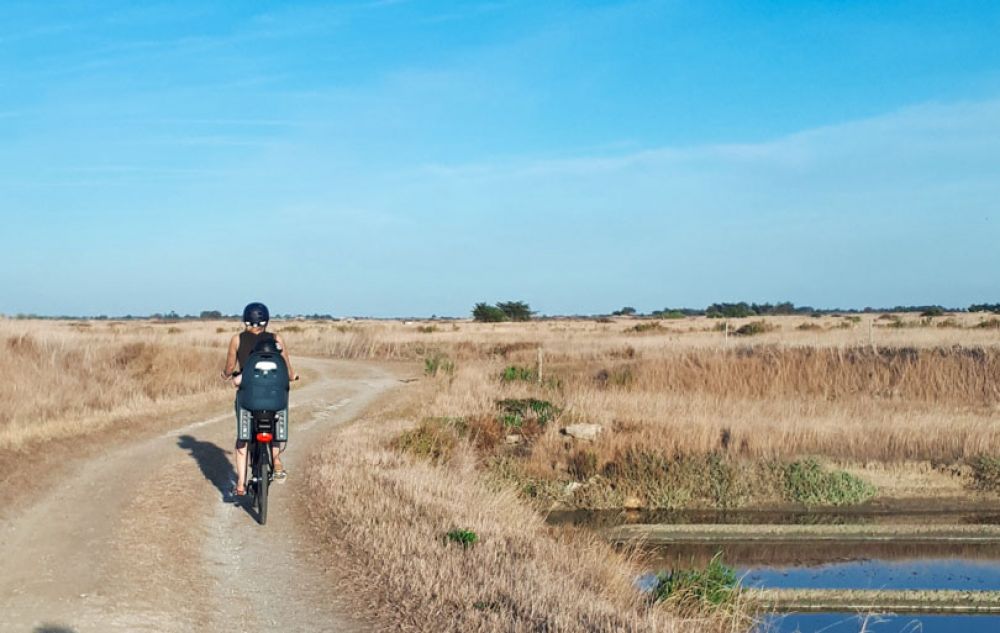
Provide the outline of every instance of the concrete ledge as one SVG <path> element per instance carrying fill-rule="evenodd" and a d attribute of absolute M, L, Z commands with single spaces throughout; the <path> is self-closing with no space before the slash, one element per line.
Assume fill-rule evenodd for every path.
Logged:
<path fill-rule="evenodd" d="M 807 589 L 747 589 L 746 594 L 748 599 L 767 609 L 782 612 L 827 612 L 831 611 L 913 613 L 987 614 L 1000 614 L 1000 591 L 907 590 L 829 590 Z"/>
<path fill-rule="evenodd" d="M 614 527 L 603 530 L 604 536 L 614 543 L 653 544 L 744 543 L 833 542 L 848 543 L 854 542 L 928 543 L 941 543 L 1000 544 L 1000 525 L 910 525 L 904 524 L 838 525 L 680 524 L 676 525 L 652 524 L 634 524 Z"/>

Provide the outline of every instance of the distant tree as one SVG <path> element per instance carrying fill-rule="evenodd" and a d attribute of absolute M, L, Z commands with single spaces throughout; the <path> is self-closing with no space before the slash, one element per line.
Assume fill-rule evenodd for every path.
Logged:
<path fill-rule="evenodd" d="M 633 307 L 629 306 L 625 306 L 619 310 L 613 312 L 612 315 L 615 316 L 632 316 L 636 314 L 637 310 Z"/>
<path fill-rule="evenodd" d="M 499 309 L 512 321 L 530 321 L 533 314 L 528 303 L 521 301 L 509 301 L 507 302 L 499 302 L 495 305 Z"/>
<path fill-rule="evenodd" d="M 498 307 L 482 302 L 475 305 L 472 311 L 472 315 L 475 321 L 480 322 L 501 322 L 510 320 L 506 313 Z"/>
<path fill-rule="evenodd" d="M 971 305 L 968 309 L 969 312 L 996 312 L 1000 313 L 1000 304 L 996 303 L 991 304 L 989 303 L 983 303 L 981 304 L 975 304 Z"/>
<path fill-rule="evenodd" d="M 215 310 L 205 310 L 200 312 L 199 318 L 203 320 L 218 320 L 223 318 L 221 311 Z"/>
<path fill-rule="evenodd" d="M 709 318 L 738 318 L 752 316 L 758 314 L 745 302 L 737 303 L 715 303 L 706 308 L 705 313 Z"/>

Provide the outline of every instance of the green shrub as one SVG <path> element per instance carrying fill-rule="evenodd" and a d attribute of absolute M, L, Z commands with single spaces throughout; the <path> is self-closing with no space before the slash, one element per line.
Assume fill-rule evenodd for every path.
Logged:
<path fill-rule="evenodd" d="M 1000 490 L 1000 457 L 983 456 L 979 456 L 972 461 L 974 488 L 981 490 L 995 491 Z"/>
<path fill-rule="evenodd" d="M 682 311 L 678 310 L 666 310 L 664 311 L 658 311 L 653 313 L 653 317 L 654 316 L 658 318 L 675 320 L 678 319 L 683 319 L 686 315 Z"/>
<path fill-rule="evenodd" d="M 979 322 L 974 327 L 982 329 L 1000 329 L 1000 319 L 995 318 L 991 318 Z"/>
<path fill-rule="evenodd" d="M 943 308 L 939 306 L 930 306 L 920 314 L 921 317 L 930 318 L 943 316 L 945 312 Z"/>
<path fill-rule="evenodd" d="M 467 529 L 453 529 L 445 534 L 445 543 L 456 543 L 461 545 L 463 549 L 471 547 L 479 541 L 479 537 L 474 531 Z"/>
<path fill-rule="evenodd" d="M 504 369 L 500 377 L 502 382 L 513 382 L 518 381 L 533 382 L 537 380 L 537 374 L 533 369 L 525 367 L 511 365 Z"/>
<path fill-rule="evenodd" d="M 796 329 L 802 331 L 819 331 L 823 329 L 819 324 L 807 322 L 804 322 L 797 326 Z M 848 327 L 851 326 L 847 323 Z"/>
<path fill-rule="evenodd" d="M 739 590 L 738 582 L 735 570 L 722 562 L 721 553 L 717 553 L 703 569 L 686 569 L 672 570 L 657 574 L 653 596 L 654 602 L 669 602 L 682 607 L 689 607 L 714 609 L 731 605 L 737 597 Z"/>
<path fill-rule="evenodd" d="M 844 471 L 825 471 L 814 458 L 784 464 L 782 470 L 785 497 L 790 500 L 809 505 L 837 505 L 859 504 L 871 498 L 876 492 L 876 488 L 867 482 Z"/>
<path fill-rule="evenodd" d="M 417 331 L 420 333 L 428 333 L 426 334 L 432 333 L 438 331 L 437 325 L 422 325 L 417 327 Z"/>

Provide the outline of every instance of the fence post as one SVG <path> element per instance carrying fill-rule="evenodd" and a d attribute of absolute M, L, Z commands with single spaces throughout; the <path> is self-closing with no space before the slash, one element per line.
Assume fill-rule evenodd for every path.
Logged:
<path fill-rule="evenodd" d="M 539 347 L 537 351 L 537 380 L 540 385 L 542 383 L 543 361 L 543 348 Z"/>

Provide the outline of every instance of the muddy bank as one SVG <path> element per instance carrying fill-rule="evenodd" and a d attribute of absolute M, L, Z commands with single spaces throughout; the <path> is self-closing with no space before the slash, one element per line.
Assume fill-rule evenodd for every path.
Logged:
<path fill-rule="evenodd" d="M 781 524 L 811 525 L 818 524 L 915 524 L 1000 525 L 1000 504 L 977 500 L 949 499 L 895 499 L 848 507 L 808 507 L 798 504 L 775 505 L 751 510 L 654 510 L 636 511 L 614 510 L 558 510 L 549 512 L 546 517 L 547 522 L 554 525 L 572 525 L 591 528 L 602 528 L 628 524 L 730 524 L 734 525 Z"/>

